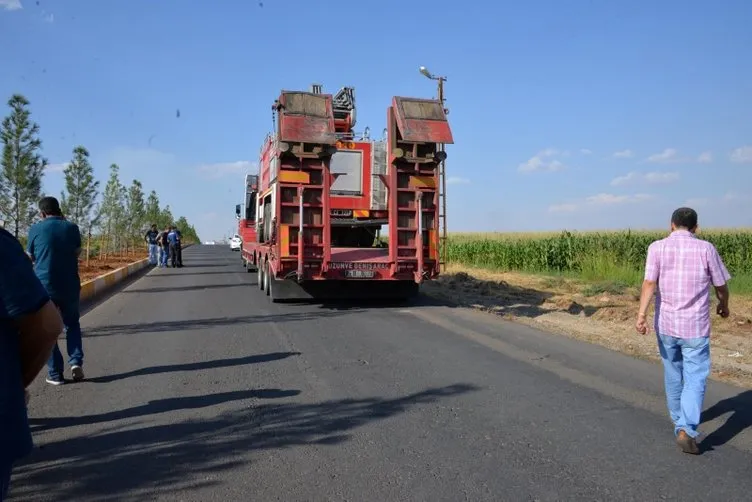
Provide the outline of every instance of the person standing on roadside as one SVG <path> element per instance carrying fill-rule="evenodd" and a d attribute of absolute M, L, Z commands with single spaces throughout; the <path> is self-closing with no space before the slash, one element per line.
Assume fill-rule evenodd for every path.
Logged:
<path fill-rule="evenodd" d="M 175 226 L 170 226 L 170 229 L 167 238 L 169 245 L 169 251 L 171 264 L 172 268 L 177 268 L 177 248 L 179 243 L 177 234 Z"/>
<path fill-rule="evenodd" d="M 157 241 L 159 234 L 156 224 L 152 224 L 150 228 L 145 235 L 145 240 L 147 244 L 148 248 L 149 261 L 150 265 L 156 265 L 158 257 L 157 256 L 157 247 L 158 249 Z"/>
<path fill-rule="evenodd" d="M 58 200 L 53 197 L 43 197 L 38 204 L 42 220 L 29 229 L 27 252 L 35 265 L 35 272 L 50 297 L 60 311 L 65 326 L 68 356 L 73 380 L 78 382 L 84 378 L 83 365 L 84 358 L 79 308 L 80 294 L 80 279 L 78 271 L 78 261 L 81 251 L 81 238 L 79 227 L 63 217 Z M 65 383 L 63 376 L 63 357 L 56 342 L 48 362 L 48 375 L 46 382 L 52 385 L 61 385 Z"/>
<path fill-rule="evenodd" d="M 178 267 L 182 268 L 183 267 L 182 256 L 182 235 L 180 231 L 177 227 L 174 227 L 175 232 L 177 237 L 177 243 L 176 247 L 177 251 L 177 261 Z"/>
<path fill-rule="evenodd" d="M 160 252 L 159 263 L 161 268 L 167 267 L 168 260 L 169 254 L 169 245 L 168 234 L 170 229 L 169 225 L 159 234 L 158 241 L 160 248 Z"/>
<path fill-rule="evenodd" d="M 655 303 L 654 327 L 664 368 L 665 389 L 668 409 L 673 422 L 676 442 L 685 453 L 700 454 L 697 438 L 707 379 L 710 372 L 710 284 L 714 287 L 718 302 L 716 314 L 724 318 L 729 316 L 729 293 L 727 282 L 731 277 L 714 245 L 695 236 L 698 226 L 698 214 L 692 209 L 683 207 L 674 211 L 671 220 L 671 235 L 649 245 L 636 326 L 637 333 L 645 335 L 648 331 L 647 310 L 654 293 Z"/>
<path fill-rule="evenodd" d="M 64 327 L 60 314 L 37 277 L 21 245 L 9 232 L 0 227 L 0 316 L 0 501 L 5 500 L 8 494 L 13 466 L 16 462 L 30 453 L 33 445 L 25 399 L 25 388 L 31 384 L 45 364 L 51 351 Z"/>

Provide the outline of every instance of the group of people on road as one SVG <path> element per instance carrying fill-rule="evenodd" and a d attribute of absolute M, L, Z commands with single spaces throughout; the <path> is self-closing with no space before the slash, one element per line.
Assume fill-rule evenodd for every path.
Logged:
<path fill-rule="evenodd" d="M 144 237 L 147 244 L 149 256 L 149 263 L 154 266 L 158 265 L 161 269 L 168 266 L 168 257 L 172 268 L 183 267 L 182 258 L 182 248 L 181 239 L 182 235 L 177 227 L 173 225 L 167 225 L 164 230 L 160 232 L 156 224 L 152 224 L 150 228 L 146 233 Z"/>
<path fill-rule="evenodd" d="M 63 217 L 58 200 L 53 197 L 43 197 L 39 203 L 40 221 L 30 228 L 26 253 L 18 240 L 4 229 L 0 227 L 0 502 L 5 499 L 9 488 L 13 465 L 31 452 L 33 445 L 27 410 L 29 395 L 27 389 L 46 363 L 48 372 L 46 382 L 53 385 L 64 384 L 64 360 L 57 343 L 60 333 L 66 332 L 68 360 L 73 381 L 81 381 L 84 377 L 83 366 L 84 356 L 79 318 L 80 284 L 78 262 L 81 251 L 81 236 L 78 226 Z"/>
<path fill-rule="evenodd" d="M 46 363 L 48 368 L 47 382 L 53 385 L 63 384 L 63 358 L 56 341 L 62 330 L 66 332 L 68 360 L 74 382 L 83 379 L 83 352 L 79 314 L 80 282 L 78 272 L 81 238 L 77 225 L 65 219 L 55 198 L 46 196 L 38 203 L 42 220 L 31 227 L 26 255 L 18 240 L 0 227 L 0 502 L 8 491 L 13 465 L 31 451 L 33 445 L 27 414 L 28 394 L 26 390 Z M 651 244 L 648 248 L 644 279 L 635 330 L 642 335 L 648 333 L 647 308 L 655 296 L 654 326 L 664 367 L 666 400 L 677 443 L 687 453 L 699 454 L 697 439 L 707 377 L 710 372 L 710 286 L 714 286 L 718 300 L 716 313 L 724 318 L 729 316 L 728 272 L 714 245 L 696 237 L 698 214 L 690 208 L 679 208 L 672 214 L 670 235 Z M 151 263 L 156 265 L 156 248 L 160 245 L 159 265 L 165 267 L 169 255 L 173 267 L 181 266 L 180 233 L 173 225 L 161 232 L 153 225 L 146 235 Z"/>

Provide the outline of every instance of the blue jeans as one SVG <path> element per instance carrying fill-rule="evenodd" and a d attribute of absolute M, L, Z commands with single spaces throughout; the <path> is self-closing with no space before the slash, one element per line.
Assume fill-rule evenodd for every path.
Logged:
<path fill-rule="evenodd" d="M 160 266 L 166 267 L 167 265 L 169 253 L 169 248 L 167 247 L 160 247 L 160 256 L 159 258 Z"/>
<path fill-rule="evenodd" d="M 658 335 L 658 345 L 664 367 L 665 389 L 669 413 L 674 425 L 675 434 L 682 430 L 695 439 L 700 434 L 697 430 L 700 420 L 706 386 L 706 381 L 710 371 L 710 348 L 709 337 L 704 337 L 685 339 L 662 335 Z"/>
<path fill-rule="evenodd" d="M 152 266 L 157 264 L 157 244 L 148 244 L 149 262 Z"/>
<path fill-rule="evenodd" d="M 0 461 L 0 502 L 2 502 L 7 499 L 10 484 L 12 469 L 12 463 L 5 463 L 5 461 Z"/>
<path fill-rule="evenodd" d="M 69 358 L 69 363 L 72 367 L 74 365 L 83 366 L 83 360 L 82 334 L 80 326 L 79 298 L 63 301 L 55 299 L 53 300 L 59 310 L 65 327 L 67 347 L 67 351 Z M 50 378 L 55 379 L 63 378 L 63 357 L 56 341 L 51 355 L 48 361 L 48 373 Z"/>

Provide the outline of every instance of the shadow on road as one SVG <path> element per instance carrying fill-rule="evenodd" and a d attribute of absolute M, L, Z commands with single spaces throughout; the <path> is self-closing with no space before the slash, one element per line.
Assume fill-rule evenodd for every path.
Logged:
<path fill-rule="evenodd" d="M 191 256 L 190 263 L 184 260 L 184 264 L 188 267 L 188 265 L 191 269 L 198 268 L 207 268 L 211 267 L 215 268 L 220 267 L 227 267 L 231 264 L 227 263 L 205 262 L 204 263 L 192 261 L 197 257 Z M 179 273 L 181 272 L 176 272 Z"/>
<path fill-rule="evenodd" d="M 180 276 L 182 277 L 186 276 L 203 275 L 229 275 L 234 276 L 243 273 L 248 274 L 243 269 L 235 271 L 214 271 L 194 272 L 194 271 L 183 273 L 181 270 Z M 176 275 L 168 274 L 154 274 L 149 276 L 149 280 L 164 278 L 172 278 Z"/>
<path fill-rule="evenodd" d="M 344 314 L 339 312 L 316 311 L 312 312 L 293 312 L 281 314 L 255 315 L 187 320 L 167 321 L 148 323 L 140 323 L 102 326 L 87 329 L 83 332 L 85 337 L 96 337 L 122 335 L 138 333 L 149 333 L 209 329 L 220 326 L 227 326 L 273 322 L 283 322 L 306 321 L 321 318 L 335 317 Z"/>
<path fill-rule="evenodd" d="M 166 373 L 185 371 L 190 372 L 211 369 L 225 368 L 252 364 L 256 364 L 280 360 L 293 356 L 301 355 L 299 352 L 276 352 L 274 353 L 260 354 L 238 358 L 206 361 L 179 364 L 148 367 L 135 370 L 123 373 L 92 378 L 87 379 L 86 382 L 101 383 L 108 383 L 133 377 Z"/>
<path fill-rule="evenodd" d="M 231 283 L 227 284 L 194 285 L 186 286 L 158 287 L 148 287 L 140 289 L 130 289 L 121 292 L 130 294 L 133 293 L 163 293 L 179 291 L 194 291 L 218 289 L 238 288 L 239 287 L 246 288 L 250 285 L 247 283 Z"/>
<path fill-rule="evenodd" d="M 151 401 L 147 404 L 122 410 L 93 415 L 70 417 L 36 418 L 29 418 L 33 433 L 57 428 L 96 424 L 104 422 L 141 417 L 178 410 L 195 409 L 208 407 L 223 403 L 252 398 L 263 399 L 271 399 L 295 396 L 301 394 L 299 390 L 262 389 L 258 390 L 237 391 L 196 396 L 160 399 Z"/>
<path fill-rule="evenodd" d="M 45 444 L 18 466 L 14 489 L 20 500 L 35 500 L 48 497 L 61 500 L 97 499 L 117 495 L 118 500 L 136 500 L 141 495 L 155 495 L 155 489 L 174 495 L 177 490 L 210 487 L 216 484 L 222 473 L 235 468 L 246 469 L 254 452 L 306 445 L 335 445 L 349 440 L 348 432 L 370 423 L 396 416 L 416 406 L 478 390 L 475 386 L 463 384 L 430 389 L 395 399 L 374 398 L 338 400 L 315 404 L 275 403 L 228 412 L 209 420 L 180 422 L 99 433 L 83 432 L 78 436 Z M 120 412 L 72 419 L 84 423 L 130 417 L 185 406 L 208 406 L 204 400 L 225 401 L 249 397 L 246 392 L 191 398 L 195 403 L 172 399 Z M 56 426 L 68 425 L 57 421 Z"/>
<path fill-rule="evenodd" d="M 702 413 L 701 423 L 706 423 L 727 413 L 732 413 L 725 423 L 708 435 L 701 441 L 700 445 L 701 451 L 712 451 L 714 446 L 722 446 L 748 428 L 752 426 L 752 391 L 746 391 L 733 397 L 720 401 L 713 406 Z"/>

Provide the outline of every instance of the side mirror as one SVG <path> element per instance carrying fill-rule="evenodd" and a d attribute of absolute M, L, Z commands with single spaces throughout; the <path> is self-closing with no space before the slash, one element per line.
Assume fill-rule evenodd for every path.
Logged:
<path fill-rule="evenodd" d="M 241 208 L 240 204 L 238 204 L 235 206 L 235 210 L 236 218 L 238 218 L 239 220 L 241 212 Z"/>

